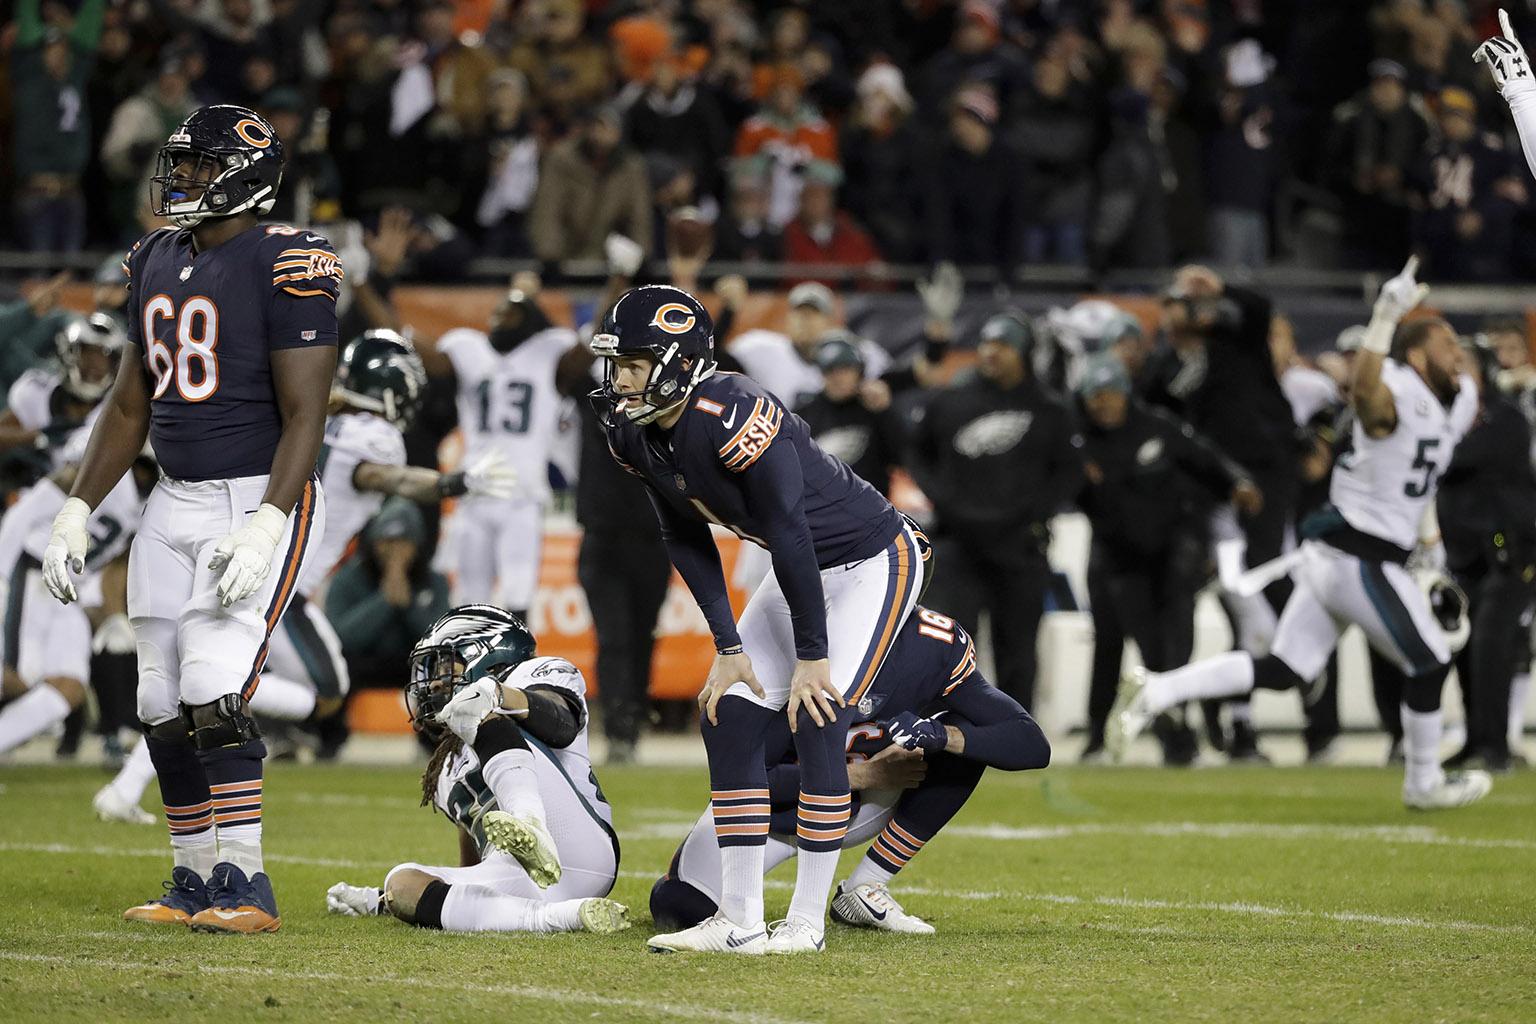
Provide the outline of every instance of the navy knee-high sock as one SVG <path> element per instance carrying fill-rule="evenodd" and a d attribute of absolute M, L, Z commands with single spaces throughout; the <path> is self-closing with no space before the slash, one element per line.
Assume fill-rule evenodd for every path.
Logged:
<path fill-rule="evenodd" d="M 701 725 L 710 772 L 712 810 L 722 866 L 721 912 L 734 923 L 751 928 L 763 921 L 763 864 L 771 811 L 762 739 L 774 716 L 781 713 L 740 697 L 726 696 L 717 705 L 717 725 L 704 720 Z"/>
<path fill-rule="evenodd" d="M 155 769 L 165 811 L 175 865 L 188 867 L 206 881 L 217 859 L 216 837 L 209 784 L 204 768 L 190 737 L 176 727 L 178 720 L 146 730 L 146 746 Z"/>

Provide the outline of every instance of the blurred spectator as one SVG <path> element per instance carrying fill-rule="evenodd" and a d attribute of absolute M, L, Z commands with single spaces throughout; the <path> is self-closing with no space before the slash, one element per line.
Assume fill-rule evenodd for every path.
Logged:
<path fill-rule="evenodd" d="M 1001 40 L 998 6 L 988 0 L 964 0 L 948 46 L 926 63 L 920 75 L 919 103 L 926 116 L 941 124 L 950 112 L 950 105 L 957 91 L 966 85 L 983 84 L 987 86 L 1005 114 L 1011 114 L 1015 102 L 1028 87 L 1027 66 L 1022 54 L 1012 45 Z"/>
<path fill-rule="evenodd" d="M 836 204 L 837 188 L 841 181 L 841 170 L 834 165 L 813 165 L 805 174 L 796 218 L 785 227 L 783 237 L 783 252 L 786 263 L 851 267 L 866 267 L 880 262 L 881 255 L 869 237 L 846 212 L 839 210 Z"/>
<path fill-rule="evenodd" d="M 758 160 L 767 167 L 769 176 L 769 222 L 781 229 L 796 214 L 804 170 L 813 161 L 835 162 L 837 155 L 836 131 L 804 99 L 800 73 L 795 68 L 784 68 L 776 74 L 763 107 L 741 125 L 735 140 L 734 155 L 738 160 Z"/>
<path fill-rule="evenodd" d="M 1210 126 L 1206 144 L 1207 168 L 1205 178 L 1209 205 L 1210 248 L 1213 261 L 1222 267 L 1261 268 L 1269 259 L 1269 221 L 1280 169 L 1276 99 L 1268 80 L 1275 61 L 1252 39 L 1230 47 L 1225 58 L 1225 81 L 1216 100 L 1215 123 Z"/>
<path fill-rule="evenodd" d="M 772 14 L 767 25 L 767 38 L 763 54 L 753 68 L 753 95 L 760 100 L 767 99 L 787 74 L 793 74 L 797 81 L 801 81 L 799 65 L 809 41 L 810 27 L 810 15 L 798 6 L 784 6 Z"/>
<path fill-rule="evenodd" d="M 756 108 L 752 51 L 757 35 L 756 25 L 748 15 L 738 10 L 728 10 L 715 19 L 710 30 L 708 61 L 700 76 L 699 85 L 712 96 L 728 125 L 736 125 L 746 120 Z"/>
<path fill-rule="evenodd" d="M 1027 263 L 1055 262 L 1083 265 L 1087 258 L 1086 226 L 1093 195 L 1092 163 L 1098 140 L 1098 126 L 1090 95 L 1073 81 L 1065 60 L 1042 57 L 1033 68 L 1030 88 L 1024 95 L 1010 135 L 1025 156 L 1026 177 L 1023 189 L 1029 200 L 1023 239 L 1023 257 Z"/>
<path fill-rule="evenodd" d="M 12 384 L 51 352 L 54 337 L 68 321 L 70 314 L 59 308 L 59 295 L 70 276 L 64 272 L 44 281 L 34 283 L 24 298 L 0 306 L 0 390 L 8 394 Z"/>
<path fill-rule="evenodd" d="M 175 0 L 148 0 L 156 18 L 167 31 L 194 37 L 207 61 L 202 84 L 209 92 L 214 102 L 240 102 L 247 98 L 248 90 L 245 80 L 248 64 L 254 57 L 269 61 L 273 52 L 272 38 L 267 31 L 272 18 L 272 8 L 255 0 L 226 0 L 192 3 Z M 300 16 L 289 6 L 289 17 Z M 258 84 L 270 88 L 273 81 Z"/>
<path fill-rule="evenodd" d="M 340 183 L 335 164 L 328 151 L 329 114 L 322 108 L 313 111 L 306 120 L 306 113 L 310 108 L 298 90 L 290 87 L 280 87 L 264 95 L 256 105 L 256 109 L 271 122 L 285 149 L 285 165 L 282 185 L 268 219 L 312 228 L 325 212 L 324 205 L 332 202 L 340 195 Z M 333 245 L 340 245 L 337 239 L 331 238 Z"/>
<path fill-rule="evenodd" d="M 349 673 L 355 684 L 398 687 L 406 676 L 409 652 L 415 641 L 450 607 L 448 581 L 430 568 L 430 559 L 423 547 L 426 540 L 421 512 L 408 500 L 392 496 L 363 530 L 357 550 L 337 568 L 326 593 L 326 614 L 340 640 Z"/>
<path fill-rule="evenodd" d="M 857 81 L 857 102 L 841 137 L 841 158 L 848 185 L 844 193 L 844 203 L 850 213 L 869 231 L 880 250 L 892 262 L 910 262 L 919 259 L 922 251 L 916 182 L 922 141 L 911 117 L 913 104 L 900 69 L 889 63 L 881 62 L 871 65 Z"/>
<path fill-rule="evenodd" d="M 540 260 L 603 259 L 603 242 L 609 233 L 619 233 L 639 243 L 647 251 L 651 250 L 653 233 L 650 190 L 644 159 L 621 143 L 621 118 L 615 107 L 605 106 L 588 113 L 573 136 L 553 146 L 544 161 L 529 220 L 530 238 L 534 252 Z"/>
<path fill-rule="evenodd" d="M 584 13 L 580 0 L 533 0 L 530 4 L 530 25 L 534 34 L 513 50 L 509 58 L 509 64 L 524 73 L 544 112 L 562 126 L 569 125 L 610 95 L 612 79 L 608 54 L 603 44 L 583 35 Z"/>
<path fill-rule="evenodd" d="M 1409 247 L 1408 179 L 1434 129 L 1419 99 L 1407 92 L 1405 68 L 1396 62 L 1380 58 L 1369 65 L 1370 83 L 1366 90 L 1336 110 L 1325 164 L 1333 187 L 1343 203 L 1346 248 L 1354 262 L 1380 268 L 1399 265 Z"/>
<path fill-rule="evenodd" d="M 825 381 L 821 392 L 796 406 L 794 411 L 805 420 L 820 448 L 847 464 L 853 472 L 887 496 L 890 491 L 891 469 L 901 463 L 902 436 L 890 407 L 890 392 L 876 382 L 865 383 L 866 367 L 860 340 L 839 328 L 823 336 L 816 349 L 815 362 Z"/>
<path fill-rule="evenodd" d="M 41 0 L 17 0 L 15 11 L 16 33 L 9 64 L 13 122 L 11 161 L 16 182 L 15 205 L 18 233 L 25 248 L 35 252 L 76 252 L 84 246 L 87 213 L 80 183 L 90 158 L 91 127 L 85 88 L 91 73 L 102 28 L 106 0 L 84 0 L 67 29 L 55 23 L 45 23 L 40 8 Z"/>
<path fill-rule="evenodd" d="M 1444 280 L 1488 281 L 1508 278 L 1512 275 L 1513 231 L 1516 212 L 1528 202 L 1524 164 L 1519 155 L 1508 152 L 1499 136 L 1479 131 L 1473 94 L 1457 87 L 1443 90 L 1439 99 L 1439 133 L 1431 142 L 1415 170 L 1415 182 L 1422 194 L 1422 209 L 1415 218 L 1414 233 L 1415 248 L 1424 254 L 1427 273 Z"/>
<path fill-rule="evenodd" d="M 538 186 L 541 145 L 528 112 L 529 102 L 526 78 L 514 69 L 506 68 L 496 71 L 489 80 L 488 117 L 474 155 L 481 161 L 476 171 L 481 182 L 473 218 L 482 233 L 481 251 L 485 256 L 526 257 L 531 254 L 526 221 Z"/>
<path fill-rule="evenodd" d="M 163 60 L 155 78 L 134 95 L 122 101 L 113 114 L 100 156 L 112 181 L 115 234 L 126 244 L 138 235 L 138 210 L 146 200 L 158 150 L 198 104 L 191 92 L 187 59 L 173 52 Z"/>
<path fill-rule="evenodd" d="M 849 75 L 842 47 L 834 36 L 820 31 L 812 36 L 801 55 L 798 65 L 802 74 L 807 98 L 826 116 L 835 123 L 840 123 L 855 99 L 855 87 Z"/>
<path fill-rule="evenodd" d="M 766 171 L 759 162 L 736 162 L 730 175 L 731 183 L 728 204 L 717 228 L 713 253 L 719 260 L 751 263 L 776 262 L 782 258 L 782 236 L 768 220 L 768 192 Z"/>
<path fill-rule="evenodd" d="M 942 145 L 930 147 L 921 189 L 928 260 L 935 262 L 946 261 L 964 265 L 994 266 L 1006 279 L 1016 264 L 1029 200 L 1024 191 L 1021 158 L 997 133 L 998 117 L 997 101 L 986 87 L 974 86 L 961 91 L 950 110 L 948 132 Z"/>
<path fill-rule="evenodd" d="M 1170 66 L 1159 69 L 1151 88 L 1151 101 L 1148 118 L 1153 138 L 1158 139 L 1162 150 L 1165 197 L 1172 259 L 1176 261 L 1203 256 L 1207 251 L 1207 217 L 1205 195 L 1205 138 L 1191 121 L 1188 79 Z"/>
<path fill-rule="evenodd" d="M 664 155 L 680 162 L 690 170 L 698 187 L 705 195 L 720 195 L 721 170 L 718 164 L 729 147 L 729 133 L 712 96 L 700 90 L 694 82 L 684 78 L 676 58 L 669 55 L 653 63 L 647 85 L 631 84 L 620 93 L 617 103 L 625 113 L 627 141 L 644 156 Z"/>
<path fill-rule="evenodd" d="M 1156 268 L 1168 265 L 1171 247 L 1167 216 L 1167 192 L 1162 151 L 1149 131 L 1149 96 L 1126 88 L 1111 98 L 1112 122 L 1110 142 L 1098 161 L 1100 191 L 1092 220 L 1089 258 L 1096 267 Z"/>
<path fill-rule="evenodd" d="M 468 45 L 458 39 L 454 29 L 455 7 L 453 0 L 428 0 L 418 19 L 417 32 L 425 49 L 424 62 L 431 70 L 437 109 L 432 130 L 436 137 L 462 138 L 476 135 L 483 129 L 489 78 L 493 70 L 492 58 L 481 47 Z"/>

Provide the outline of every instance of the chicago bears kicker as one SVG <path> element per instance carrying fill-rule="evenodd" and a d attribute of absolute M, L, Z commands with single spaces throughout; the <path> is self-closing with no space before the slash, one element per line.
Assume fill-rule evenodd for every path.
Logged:
<path fill-rule="evenodd" d="M 147 435 L 165 476 L 152 491 L 130 552 L 128 604 L 139 664 L 138 708 L 166 808 L 174 865 L 168 892 L 124 913 L 129 920 L 184 925 L 210 932 L 276 931 L 281 923 L 260 847 L 263 743 L 248 704 L 259 683 L 269 639 L 296 589 L 308 555 L 324 528 L 324 503 L 315 473 L 336 357 L 336 296 L 343 270 L 326 239 L 296 228 L 258 226 L 257 216 L 270 210 L 281 180 L 283 147 L 271 125 L 247 108 L 219 104 L 194 110 L 158 152 L 155 211 L 177 225 L 145 235 L 128 255 L 130 348 L 97 421 L 69 499 L 56 518 L 43 561 L 45 582 L 60 601 L 76 598 L 70 575 L 83 567 L 89 516 L 137 457 Z"/>

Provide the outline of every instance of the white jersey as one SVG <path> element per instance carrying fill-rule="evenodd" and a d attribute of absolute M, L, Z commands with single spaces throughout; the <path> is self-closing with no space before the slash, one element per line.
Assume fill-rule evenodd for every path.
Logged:
<path fill-rule="evenodd" d="M 552 327 L 533 335 L 505 354 L 496 352 L 485 332 L 466 328 L 453 329 L 440 337 L 435 346 L 452 362 L 457 379 L 457 409 L 467 465 L 494 450 L 517 472 L 519 493 L 540 502 L 548 499 L 548 463 L 558 424 L 560 397 L 555 388 L 555 370 L 561 356 L 578 343 L 576 333 L 566 328 Z"/>
<path fill-rule="evenodd" d="M 1320 412 L 1338 404 L 1340 400 L 1338 387 L 1331 377 L 1321 371 L 1301 365 L 1294 365 L 1284 370 L 1279 379 L 1281 389 L 1291 408 L 1293 418 L 1298 425 L 1306 425 Z"/>
<path fill-rule="evenodd" d="M 7 395 L 7 406 L 22 428 L 33 431 L 44 429 L 52 420 L 51 397 L 63 380 L 57 373 L 40 367 L 35 367 L 24 372 L 11 386 Z"/>
<path fill-rule="evenodd" d="M 354 473 L 362 462 L 396 467 L 407 464 L 404 438 L 398 429 L 381 416 L 365 411 L 349 411 L 331 417 L 327 423 L 318 469 L 327 505 L 327 527 L 312 557 L 308 559 L 298 592 L 308 598 L 340 560 L 349 543 L 378 511 L 386 496 L 382 493 L 357 490 L 354 481 Z"/>
<path fill-rule="evenodd" d="M 1338 459 L 1330 483 L 1330 500 L 1352 528 L 1410 550 L 1416 545 L 1423 514 L 1434 499 L 1439 479 L 1450 463 L 1455 446 L 1471 427 L 1479 405 L 1476 388 L 1470 377 L 1462 376 L 1459 391 L 1449 408 L 1445 408 L 1414 369 L 1389 359 L 1383 363 L 1382 379 L 1394 398 L 1397 422 L 1393 432 L 1382 438 L 1370 438 L 1357 419 L 1352 428 L 1352 448 Z"/>
<path fill-rule="evenodd" d="M 49 478 L 44 478 L 23 492 L 0 520 L 0 570 L 14 580 L 19 562 L 39 565 L 51 537 L 53 520 L 69 496 Z M 88 544 L 84 573 L 77 580 L 77 588 L 83 595 L 92 591 L 102 568 L 116 559 L 126 550 L 138 525 L 144 504 L 131 473 L 125 474 L 87 519 Z"/>
<path fill-rule="evenodd" d="M 518 689 L 546 686 L 567 691 L 577 696 L 581 710 L 581 725 L 576 737 L 568 746 L 559 749 L 549 748 L 530 735 L 529 742 L 557 768 L 583 808 L 612 834 L 612 810 L 597 784 L 588 749 L 588 713 L 585 699 L 586 683 L 579 670 L 567 660 L 554 657 L 536 657 L 518 665 L 503 680 L 503 686 Z M 486 811 L 495 809 L 495 798 L 481 777 L 478 756 L 467 745 L 451 758 L 438 778 L 435 800 L 438 809 L 472 833 L 478 842 L 484 838 L 477 831 L 478 821 Z"/>
<path fill-rule="evenodd" d="M 824 375 L 816 363 L 805 360 L 788 336 L 781 333 L 762 329 L 755 329 L 743 333 L 728 345 L 729 354 L 740 362 L 746 374 L 774 395 L 787 407 L 793 410 L 822 391 L 824 384 Z M 865 379 L 879 378 L 890 366 L 890 356 L 882 347 L 870 340 L 860 338 L 859 351 L 865 361 Z"/>

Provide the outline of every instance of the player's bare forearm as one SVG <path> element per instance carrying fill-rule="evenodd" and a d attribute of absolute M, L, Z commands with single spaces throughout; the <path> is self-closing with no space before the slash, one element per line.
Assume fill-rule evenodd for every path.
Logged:
<path fill-rule="evenodd" d="M 1385 357 L 1379 353 L 1361 350 L 1356 355 L 1351 384 L 1351 404 L 1362 426 L 1370 436 L 1379 437 L 1390 433 L 1395 427 L 1396 412 L 1393 398 L 1381 375 Z"/>
<path fill-rule="evenodd" d="M 331 384 L 335 370 L 337 350 L 330 345 L 277 350 L 271 354 L 271 363 L 279 410 L 283 422 L 282 433 L 275 451 L 269 480 L 263 501 L 288 514 L 296 507 L 306 482 L 313 474 L 322 444 Z"/>
<path fill-rule="evenodd" d="M 79 498 L 94 510 L 129 469 L 142 450 L 150 426 L 150 399 L 142 363 L 137 351 L 130 346 L 131 351 L 124 355 L 111 391 L 92 430 L 87 448 L 70 491 L 71 496 Z"/>
<path fill-rule="evenodd" d="M 420 504 L 433 504 L 442 496 L 439 488 L 442 476 L 438 471 L 416 466 L 395 466 L 372 463 L 360 463 L 353 475 L 353 485 L 357 490 L 399 496 Z"/>
<path fill-rule="evenodd" d="M 461 827 L 458 832 L 460 855 L 460 867 L 474 867 L 480 863 L 479 850 L 472 836 Z"/>

